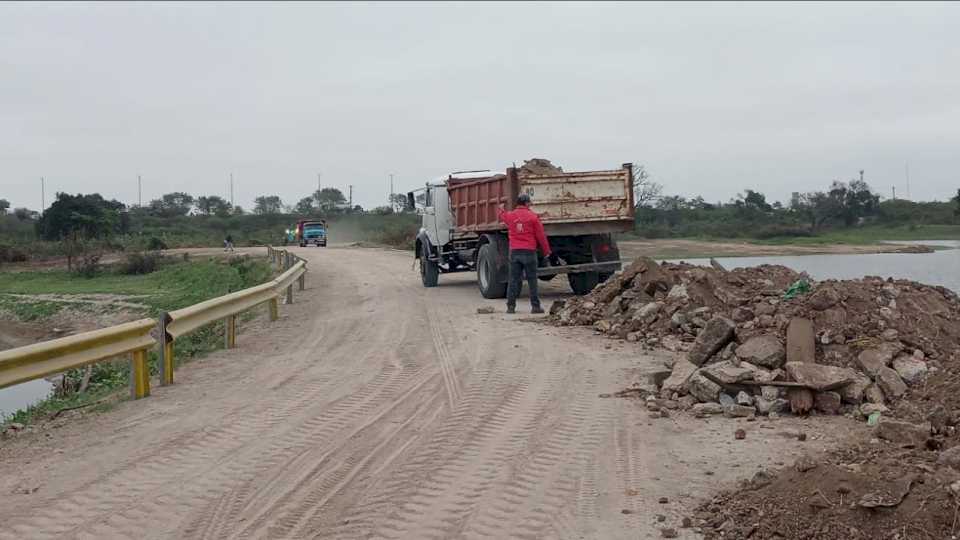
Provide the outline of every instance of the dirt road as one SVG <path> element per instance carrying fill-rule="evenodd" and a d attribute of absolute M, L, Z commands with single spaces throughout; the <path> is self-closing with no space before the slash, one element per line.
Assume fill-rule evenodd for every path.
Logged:
<path fill-rule="evenodd" d="M 677 527 L 681 538 L 697 538 L 693 530 L 678 528 L 688 509 L 721 485 L 807 452 L 823 450 L 842 427 L 842 419 L 801 425 L 796 421 L 696 420 L 680 413 L 652 420 L 638 400 L 597 397 L 621 389 L 661 361 L 627 343 L 603 340 L 585 329 L 555 328 L 504 314 L 501 301 L 483 301 L 470 274 L 442 276 L 440 288 L 423 289 L 408 253 L 369 249 L 299 249 L 310 262 L 308 287 L 274 324 L 256 322 L 241 330 L 237 350 L 219 352 L 177 371 L 177 385 L 156 389 L 151 397 L 41 433 L 0 442 L 0 538 L 597 538 L 659 538 L 661 527 Z M 495 315 L 477 315 L 476 308 L 484 303 L 498 308 Z M 548 301 L 567 292 L 555 286 L 544 293 Z M 796 442 L 796 429 L 808 432 L 807 443 Z M 733 439 L 738 426 L 747 430 L 746 440 Z"/>

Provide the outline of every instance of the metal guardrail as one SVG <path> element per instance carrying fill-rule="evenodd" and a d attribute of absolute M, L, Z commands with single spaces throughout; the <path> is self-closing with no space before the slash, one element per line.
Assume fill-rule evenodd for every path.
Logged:
<path fill-rule="evenodd" d="M 137 321 L 8 350 L 0 352 L 0 388 L 40 378 L 122 355 L 131 353 L 131 396 L 135 399 L 145 397 L 150 394 L 149 372 L 147 364 L 147 350 L 155 345 L 157 341 L 149 334 L 156 324 L 151 318 Z"/>
<path fill-rule="evenodd" d="M 279 319 L 279 294 L 286 293 L 286 303 L 293 304 L 293 283 L 299 280 L 299 287 L 302 291 L 305 285 L 306 261 L 284 250 L 277 250 L 268 246 L 268 255 L 283 273 L 272 281 L 174 311 L 161 314 L 159 322 L 160 350 L 160 381 L 162 385 L 172 384 L 175 364 L 173 344 L 176 339 L 209 324 L 222 320 L 225 328 L 224 337 L 226 349 L 236 347 L 237 315 L 265 303 L 269 306 L 270 321 Z"/>
<path fill-rule="evenodd" d="M 225 320 L 225 344 L 228 349 L 236 346 L 237 316 L 241 313 L 264 303 L 269 305 L 270 321 L 279 319 L 279 295 L 285 293 L 287 304 L 293 304 L 293 283 L 299 281 L 299 290 L 305 289 L 306 261 L 284 250 L 277 250 L 268 246 L 268 256 L 282 274 L 269 282 L 202 302 L 179 310 L 161 314 L 160 320 L 145 319 L 4 351 L 0 351 L 0 388 L 7 387 L 131 353 L 130 386 L 132 399 L 138 399 L 150 395 L 150 378 L 146 352 L 152 347 L 159 346 L 160 382 L 167 385 L 173 382 L 174 359 L 173 346 L 175 339 L 219 320 Z M 149 334 L 154 328 L 158 328 L 159 341 Z"/>

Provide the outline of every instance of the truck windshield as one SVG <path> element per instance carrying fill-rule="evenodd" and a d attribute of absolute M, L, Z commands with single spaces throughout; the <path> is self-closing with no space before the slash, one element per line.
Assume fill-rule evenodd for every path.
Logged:
<path fill-rule="evenodd" d="M 309 231 L 318 231 L 322 232 L 324 230 L 324 226 L 321 224 L 305 224 L 304 226 L 304 230 Z"/>

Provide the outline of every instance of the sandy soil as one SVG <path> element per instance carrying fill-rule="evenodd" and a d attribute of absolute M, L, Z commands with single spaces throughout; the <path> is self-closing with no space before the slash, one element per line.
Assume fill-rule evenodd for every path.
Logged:
<path fill-rule="evenodd" d="M 482 300 L 470 274 L 442 276 L 440 288 L 423 289 L 409 254 L 384 249 L 293 249 L 310 261 L 307 289 L 282 308 L 279 323 L 254 322 L 242 328 L 235 351 L 221 351 L 177 371 L 177 385 L 155 389 L 152 397 L 49 429 L 0 442 L 0 538 L 507 538 L 659 538 L 661 527 L 677 527 L 681 538 L 698 538 L 692 530 L 679 528 L 681 518 L 722 485 L 751 476 L 760 468 L 788 463 L 799 454 L 825 451 L 852 423 L 842 418 L 802 420 L 694 419 L 681 413 L 652 420 L 638 400 L 598 397 L 622 389 L 663 362 L 626 342 L 601 339 L 586 329 L 554 328 L 531 320 L 529 315 L 505 316 L 502 301 Z M 567 293 L 553 283 L 544 294 L 549 301 Z M 494 315 L 475 314 L 481 304 L 497 308 Z M 795 440 L 798 429 L 809 434 L 806 443 Z M 745 440 L 734 440 L 736 428 L 746 429 Z"/>
<path fill-rule="evenodd" d="M 923 248 L 917 246 L 888 244 L 870 245 L 829 244 L 804 246 L 794 245 L 763 245 L 744 242 L 718 242 L 677 239 L 658 239 L 654 240 L 622 240 L 617 242 L 620 249 L 622 258 L 631 260 L 639 256 L 646 256 L 658 259 L 665 258 L 686 258 L 795 255 L 834 254 L 863 254 L 908 252 Z"/>

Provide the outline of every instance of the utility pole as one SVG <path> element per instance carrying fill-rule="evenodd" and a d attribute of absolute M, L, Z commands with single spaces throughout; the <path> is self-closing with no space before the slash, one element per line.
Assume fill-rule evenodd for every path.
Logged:
<path fill-rule="evenodd" d="M 231 171 L 230 176 L 230 197 L 231 207 L 235 208 L 234 195 L 234 183 L 233 174 Z"/>
<path fill-rule="evenodd" d="M 349 205 L 352 211 L 353 205 L 352 201 L 353 189 L 353 185 L 349 185 Z"/>
<path fill-rule="evenodd" d="M 391 172 L 390 177 L 390 191 L 389 204 L 391 208 L 395 210 L 394 207 L 394 186 L 393 179 L 394 181 L 394 176 Z"/>
<path fill-rule="evenodd" d="M 318 183 L 317 186 L 318 186 L 317 190 L 318 192 L 321 191 L 322 188 L 321 183 L 321 174 L 319 171 L 317 174 L 317 179 Z"/>
<path fill-rule="evenodd" d="M 45 210 L 45 181 L 44 177 L 41 177 L 41 214 L 43 214 Z"/>
<path fill-rule="evenodd" d="M 138 207 L 142 207 L 142 182 L 141 175 L 138 175 Z"/>
<path fill-rule="evenodd" d="M 860 170 L 859 173 L 861 183 L 862 181 L 863 183 L 864 175 L 864 170 Z"/>
<path fill-rule="evenodd" d="M 892 200 L 896 201 L 896 195 L 895 186 L 892 186 Z"/>
<path fill-rule="evenodd" d="M 907 161 L 905 164 L 906 193 L 906 198 L 907 200 L 911 200 L 910 190 L 909 175 L 909 165 Z"/>

